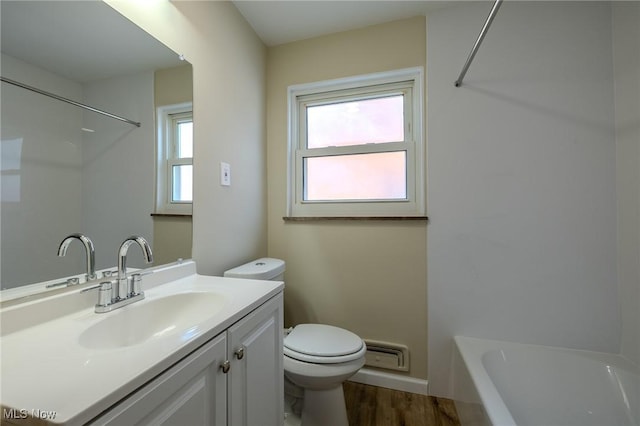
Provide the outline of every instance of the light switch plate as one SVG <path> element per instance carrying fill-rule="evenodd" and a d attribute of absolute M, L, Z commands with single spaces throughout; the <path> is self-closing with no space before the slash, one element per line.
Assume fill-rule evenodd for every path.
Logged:
<path fill-rule="evenodd" d="M 230 186 L 231 184 L 231 175 L 230 164 L 221 161 L 220 166 L 220 185 L 225 186 Z"/>

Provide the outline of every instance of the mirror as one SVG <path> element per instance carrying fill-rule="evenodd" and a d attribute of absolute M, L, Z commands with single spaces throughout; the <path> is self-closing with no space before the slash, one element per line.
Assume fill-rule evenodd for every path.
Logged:
<path fill-rule="evenodd" d="M 2 54 L 1 76 L 140 123 L 140 127 L 99 114 L 5 82 L 1 83 L 1 125 L 0 132 L 1 180 L 0 240 L 2 301 L 8 300 L 12 294 L 36 293 L 47 290 L 43 282 L 55 282 L 86 272 L 85 249 L 78 240 L 70 244 L 66 256 L 57 257 L 58 246 L 67 235 L 80 232 L 90 238 L 95 246 L 96 269 L 115 268 L 119 245 L 131 234 L 142 235 L 158 251 L 154 239 L 154 219 L 156 168 L 156 109 L 164 102 L 183 103 L 192 99 L 191 65 L 102 1 L 4 1 L 0 2 Z M 130 250 L 127 264 L 131 267 L 146 267 L 138 250 Z"/>

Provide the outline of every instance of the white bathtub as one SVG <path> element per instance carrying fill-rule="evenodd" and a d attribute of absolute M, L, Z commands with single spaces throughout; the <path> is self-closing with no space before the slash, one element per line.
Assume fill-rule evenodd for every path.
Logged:
<path fill-rule="evenodd" d="M 521 344 L 456 336 L 452 369 L 452 391 L 459 417 L 463 426 L 471 425 L 566 426 L 608 426 L 625 425 L 640 426 L 640 369 L 622 357 L 616 355 L 554 347 Z"/>

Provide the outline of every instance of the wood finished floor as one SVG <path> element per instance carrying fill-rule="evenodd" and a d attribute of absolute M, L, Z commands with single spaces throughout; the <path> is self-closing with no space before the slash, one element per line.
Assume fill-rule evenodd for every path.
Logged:
<path fill-rule="evenodd" d="M 398 391 L 385 388 L 350 382 L 345 382 L 343 386 L 349 422 L 349 426 L 461 426 L 452 400 Z"/>

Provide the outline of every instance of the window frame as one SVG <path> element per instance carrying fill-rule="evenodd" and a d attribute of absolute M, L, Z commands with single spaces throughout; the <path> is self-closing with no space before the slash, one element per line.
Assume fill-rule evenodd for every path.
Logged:
<path fill-rule="evenodd" d="M 193 109 L 192 102 L 161 106 L 156 109 L 157 125 L 156 148 L 156 203 L 155 214 L 192 215 L 192 201 L 172 201 L 173 195 L 172 170 L 173 166 L 186 165 L 193 165 L 193 157 L 187 158 L 178 158 L 177 135 L 178 131 L 177 124 L 190 116 L 193 122 Z"/>
<path fill-rule="evenodd" d="M 425 216 L 423 108 L 423 90 L 422 85 L 424 72 L 422 66 L 404 69 L 305 84 L 288 86 L 288 156 L 287 179 L 287 217 L 297 218 L 312 217 L 418 217 Z M 397 151 L 406 151 L 406 199 L 360 200 L 304 200 L 304 158 Z M 403 92 L 404 98 L 404 141 L 317 148 L 306 148 L 306 107 L 380 97 L 385 97 Z"/>

